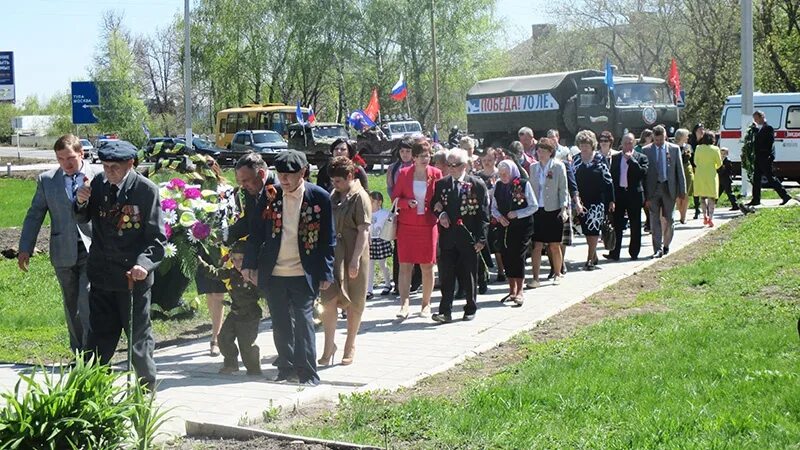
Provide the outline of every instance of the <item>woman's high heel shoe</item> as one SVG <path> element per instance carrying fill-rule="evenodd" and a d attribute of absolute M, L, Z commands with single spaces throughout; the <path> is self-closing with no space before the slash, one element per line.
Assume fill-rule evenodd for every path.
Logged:
<path fill-rule="evenodd" d="M 409 315 L 409 307 L 407 306 L 403 306 L 400 311 L 395 316 L 399 319 L 407 319 Z"/>
<path fill-rule="evenodd" d="M 346 349 L 343 357 L 341 361 L 341 365 L 345 366 L 353 363 L 355 350 L 354 347 L 349 349 L 349 351 Z"/>
<path fill-rule="evenodd" d="M 318 359 L 317 364 L 320 366 L 327 366 L 332 364 L 334 360 L 334 356 L 338 348 L 334 343 L 333 349 L 330 354 L 330 355 L 323 353 L 322 358 Z"/>

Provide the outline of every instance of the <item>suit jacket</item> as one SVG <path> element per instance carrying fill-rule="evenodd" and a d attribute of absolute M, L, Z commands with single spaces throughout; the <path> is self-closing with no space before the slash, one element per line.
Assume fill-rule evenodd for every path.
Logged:
<path fill-rule="evenodd" d="M 78 253 L 77 244 L 78 237 L 82 240 L 86 249 L 90 249 L 92 230 L 90 223 L 77 223 L 73 213 L 73 204 L 68 197 L 65 186 L 63 169 L 59 168 L 41 173 L 37 178 L 37 188 L 24 221 L 19 243 L 19 251 L 32 254 L 45 214 L 49 213 L 51 221 L 50 228 L 50 240 L 49 255 L 52 265 L 57 268 L 74 266 L 77 262 Z M 88 179 L 93 179 L 98 172 L 89 164 L 85 161 L 82 172 Z M 82 185 L 82 180 L 77 182 Z"/>
<path fill-rule="evenodd" d="M 683 167 L 680 148 L 676 145 L 668 142 L 663 143 L 667 148 L 667 181 L 669 194 L 674 199 L 681 195 L 686 194 L 686 184 L 685 173 Z M 655 144 L 651 143 L 644 147 L 642 151 L 648 159 L 648 170 L 646 175 L 645 190 L 645 198 L 649 200 L 654 195 L 658 181 L 658 162 Z"/>
<path fill-rule="evenodd" d="M 569 202 L 568 183 L 565 164 L 553 158 L 552 170 L 552 176 L 546 178 L 545 185 L 544 202 L 539 204 L 540 208 L 544 207 L 546 211 L 552 211 L 559 210 L 568 206 Z M 540 189 L 539 182 L 539 177 L 542 164 L 536 163 L 530 166 L 530 182 L 538 202 Z"/>
<path fill-rule="evenodd" d="M 632 152 L 631 158 L 628 160 L 627 173 L 628 189 L 635 191 L 640 193 L 641 200 L 644 201 L 644 188 L 643 184 L 648 170 L 648 158 L 642 153 Z M 615 191 L 621 191 L 620 182 L 621 162 L 624 157 L 622 152 L 612 156 L 611 169 L 611 174 Z M 620 198 L 618 193 L 615 198 Z"/>
<path fill-rule="evenodd" d="M 760 130 L 757 131 L 754 137 L 754 148 L 756 155 L 767 156 L 773 156 L 774 136 L 774 131 L 773 127 L 766 123 L 764 123 Z"/>
<path fill-rule="evenodd" d="M 336 238 L 331 210 L 330 195 L 322 188 L 306 181 L 303 203 L 312 213 L 304 213 L 301 209 L 300 221 L 307 214 L 311 223 L 319 224 L 318 239 L 307 248 L 308 244 L 304 242 L 305 236 L 298 230 L 298 247 L 302 266 L 310 289 L 315 293 L 319 291 L 319 282 L 324 281 L 334 282 L 334 252 L 336 245 Z M 274 227 L 274 219 L 269 214 L 265 214 L 268 204 L 273 205 L 282 200 L 283 192 L 280 185 L 274 185 L 276 192 L 272 199 L 267 195 L 261 195 L 254 211 L 258 213 L 252 220 L 243 263 L 243 269 L 258 269 L 258 284 L 262 289 L 266 289 L 277 261 L 281 240 L 280 226 Z"/>
<path fill-rule="evenodd" d="M 92 245 L 90 249 L 87 269 L 89 280 L 94 286 L 113 291 L 127 291 L 126 272 L 136 265 L 141 265 L 149 274 L 143 282 L 137 283 L 138 288 L 152 286 L 154 278 L 154 271 L 164 258 L 164 247 L 167 241 L 164 228 L 163 213 L 160 206 L 158 187 L 151 181 L 132 169 L 124 180 L 115 203 L 111 203 L 107 198 L 109 188 L 104 174 L 96 176 L 91 183 L 92 194 L 86 205 L 75 205 L 75 218 L 80 223 L 92 222 Z"/>
<path fill-rule="evenodd" d="M 424 205 L 425 209 L 425 214 L 418 216 L 416 207 L 412 208 L 409 206 L 408 202 L 415 199 L 413 188 L 414 176 L 414 165 L 400 169 L 397 181 L 393 189 L 392 200 L 398 199 L 398 223 L 433 226 L 436 223 L 437 217 L 429 207 L 435 188 L 435 183 L 442 178 L 442 174 L 440 170 L 430 165 L 427 168 L 427 187 Z"/>
<path fill-rule="evenodd" d="M 450 248 L 463 245 L 473 245 L 480 242 L 486 245 L 486 239 L 489 222 L 487 187 L 479 177 L 466 174 L 461 188 L 457 191 L 453 188 L 454 182 L 452 176 L 445 177 L 436 182 L 434 192 L 428 207 L 432 211 L 439 217 L 436 206 L 440 205 L 449 218 L 450 225 L 447 229 L 438 224 L 440 248 Z M 464 187 L 468 185 L 468 189 Z"/>
<path fill-rule="evenodd" d="M 259 198 L 263 195 L 268 185 L 273 185 L 277 183 L 274 173 L 269 171 L 263 188 L 259 196 L 250 195 L 246 190 L 237 187 L 236 195 L 238 206 L 242 213 L 238 220 L 229 227 L 228 236 L 226 241 L 226 245 L 231 245 L 235 242 L 249 235 L 250 223 L 258 214 L 248 212 L 256 210 L 256 205 Z M 238 203 L 239 195 L 241 191 L 243 200 Z"/>

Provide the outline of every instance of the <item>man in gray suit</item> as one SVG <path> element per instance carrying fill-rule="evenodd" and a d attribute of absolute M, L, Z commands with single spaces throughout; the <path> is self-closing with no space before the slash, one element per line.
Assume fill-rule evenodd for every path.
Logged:
<path fill-rule="evenodd" d="M 649 209 L 654 254 L 653 258 L 660 258 L 668 253 L 674 230 L 673 213 L 676 199 L 686 197 L 686 183 L 679 146 L 666 142 L 666 129 L 660 125 L 653 128 L 654 139 L 652 143 L 644 147 L 643 151 L 650 163 L 647 170 L 646 179 L 646 197 L 645 206 Z"/>
<path fill-rule="evenodd" d="M 18 265 L 20 269 L 27 272 L 39 232 L 46 214 L 49 213 L 51 221 L 49 255 L 62 291 L 66 320 L 70 338 L 70 346 L 73 352 L 83 349 L 89 330 L 89 306 L 88 297 L 89 283 L 86 270 L 86 265 L 91 239 L 91 224 L 79 224 L 74 220 L 73 207 L 77 188 L 84 185 L 85 179 L 91 180 L 96 173 L 89 164 L 84 162 L 82 146 L 78 138 L 70 133 L 57 139 L 54 148 L 60 168 L 41 173 L 37 180 L 37 188 L 24 222 L 19 243 Z"/>

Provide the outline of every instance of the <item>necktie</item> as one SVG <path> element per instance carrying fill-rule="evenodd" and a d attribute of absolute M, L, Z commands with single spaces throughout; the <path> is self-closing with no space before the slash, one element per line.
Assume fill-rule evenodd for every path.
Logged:
<path fill-rule="evenodd" d="M 69 175 L 65 174 L 65 177 L 68 177 L 69 181 L 69 187 L 67 190 L 67 194 L 70 201 L 74 201 L 76 188 L 76 178 L 77 174 Z"/>
<path fill-rule="evenodd" d="M 108 203 L 112 205 L 117 203 L 117 197 L 119 189 L 117 185 L 113 184 L 112 183 L 109 187 L 108 196 Z"/>
<path fill-rule="evenodd" d="M 659 147 L 658 151 L 659 165 L 659 181 L 662 182 L 666 181 L 666 163 L 665 152 L 664 147 Z"/>

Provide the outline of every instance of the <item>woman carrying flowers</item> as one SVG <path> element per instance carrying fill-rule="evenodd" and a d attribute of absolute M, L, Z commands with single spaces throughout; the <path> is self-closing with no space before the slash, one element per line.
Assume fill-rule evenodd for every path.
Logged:
<path fill-rule="evenodd" d="M 527 180 L 520 178 L 520 173 L 516 164 L 508 160 L 502 160 L 499 165 L 499 178 L 494 189 L 494 200 L 491 205 L 492 221 L 497 223 L 502 227 L 497 229 L 497 244 L 504 263 L 505 271 L 509 284 L 509 299 L 521 307 L 524 301 L 523 291 L 524 269 L 525 256 L 528 249 L 533 228 L 532 216 L 538 208 L 538 204 L 531 186 Z"/>

